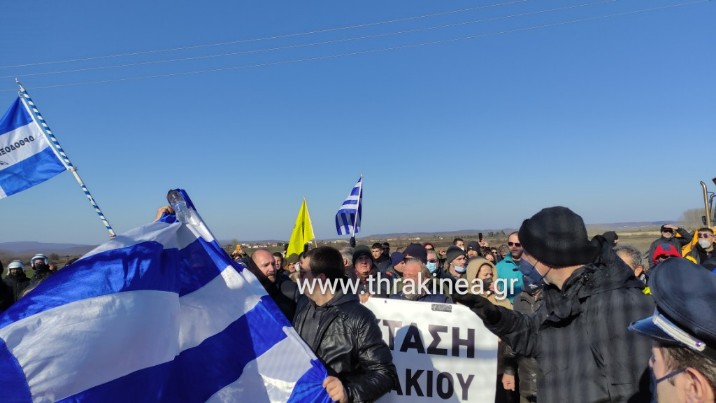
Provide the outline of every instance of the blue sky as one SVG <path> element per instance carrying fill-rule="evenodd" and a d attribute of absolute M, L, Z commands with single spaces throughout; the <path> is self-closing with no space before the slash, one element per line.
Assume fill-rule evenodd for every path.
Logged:
<path fill-rule="evenodd" d="M 317 237 L 337 238 L 332 219 L 358 177 L 364 175 L 363 234 L 515 227 L 544 206 L 566 205 L 592 223 L 678 219 L 684 210 L 701 206 L 700 182 L 716 176 L 711 160 L 716 128 L 716 53 L 714 49 L 716 3 L 705 1 L 643 0 L 607 1 L 375 1 L 243 2 L 133 1 L 44 1 L 3 3 L 0 20 L 0 109 L 7 109 L 16 96 L 15 76 L 25 85 L 115 229 L 122 232 L 150 221 L 171 187 L 186 188 L 210 228 L 221 239 L 288 239 L 303 196 L 307 199 Z M 101 243 L 108 235 L 69 172 L 46 183 L 0 201 L 0 242 L 30 240 L 49 242 Z"/>

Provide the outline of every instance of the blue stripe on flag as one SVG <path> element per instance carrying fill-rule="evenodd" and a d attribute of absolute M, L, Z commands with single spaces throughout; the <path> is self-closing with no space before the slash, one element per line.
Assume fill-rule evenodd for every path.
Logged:
<path fill-rule="evenodd" d="M 235 401 L 239 399 L 254 401 L 298 399 L 328 402 L 329 398 L 322 385 L 327 373 L 254 277 L 227 256 L 195 213 L 190 223 L 179 221 L 173 224 L 155 223 L 137 229 L 101 246 L 69 267 L 51 276 L 0 316 L 0 400 L 128 401 Z"/>
<path fill-rule="evenodd" d="M 258 305 L 227 327 L 224 331 L 207 339 L 197 347 L 183 351 L 173 361 L 137 371 L 112 381 L 87 390 L 63 400 L 68 402 L 80 401 L 115 402 L 142 401 L 181 401 L 194 402 L 205 401 L 218 391 L 235 380 L 241 375 L 246 364 L 260 356 L 286 337 L 281 327 L 276 325 L 273 316 L 267 314 L 266 305 L 275 305 L 269 296 L 264 296 Z M 179 385 L 170 389 L 165 388 L 161 385 Z M 229 362 L 224 357 L 233 357 Z M 251 340 L 251 344 L 241 342 Z M 315 394 L 315 387 L 311 393 Z"/>
<path fill-rule="evenodd" d="M 66 168 L 49 146 L 41 152 L 31 156 L 23 160 L 0 171 L 0 187 L 8 197 L 9 196 L 41 183 L 66 170 Z"/>
<path fill-rule="evenodd" d="M 17 98 L 10 107 L 0 119 L 0 136 L 32 122 L 32 118 L 27 111 L 19 98 Z"/>
<path fill-rule="evenodd" d="M 150 241 L 108 251 L 79 260 L 73 264 L 73 270 L 62 270 L 49 277 L 31 292 L 16 303 L 0 318 L 0 329 L 11 323 L 46 310 L 81 300 L 124 291 L 153 290 L 175 292 L 181 296 L 192 292 L 202 287 L 212 280 L 226 267 L 231 264 L 216 256 L 217 252 L 207 247 L 211 245 L 202 239 L 197 239 L 181 250 L 175 249 L 164 249 L 162 244 Z M 202 270 L 180 270 L 177 277 L 167 272 L 181 266 L 186 267 L 198 267 Z M 211 255 L 207 255 L 206 250 L 212 250 Z M 237 265 L 236 270 L 242 272 L 241 267 Z"/>
<path fill-rule="evenodd" d="M 315 394 L 315 385 L 323 382 L 328 375 L 326 370 L 318 360 L 312 360 L 311 363 L 312 368 L 303 375 L 297 382 L 288 401 L 290 403 L 294 402 L 303 403 L 313 403 L 324 402 L 326 401 L 325 397 Z"/>
<path fill-rule="evenodd" d="M 2 402 L 28 402 L 32 400 L 30 391 L 24 374 L 16 358 L 10 353 L 4 340 L 0 339 L 0 391 L 2 391 Z"/>

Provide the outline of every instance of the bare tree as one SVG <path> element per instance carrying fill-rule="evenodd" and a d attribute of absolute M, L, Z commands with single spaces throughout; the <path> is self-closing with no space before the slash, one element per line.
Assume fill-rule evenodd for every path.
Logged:
<path fill-rule="evenodd" d="M 703 208 L 695 208 L 684 211 L 681 216 L 680 222 L 684 228 L 688 228 L 695 229 L 703 226 L 702 217 L 705 213 Z"/>

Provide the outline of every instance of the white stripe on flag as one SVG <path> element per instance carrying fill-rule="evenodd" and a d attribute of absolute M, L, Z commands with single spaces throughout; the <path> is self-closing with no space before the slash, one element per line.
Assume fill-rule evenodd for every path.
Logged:
<path fill-rule="evenodd" d="M 220 332 L 245 313 L 249 311 L 259 302 L 263 288 L 259 289 L 254 288 L 258 283 L 249 282 L 232 267 L 227 267 L 222 273 L 203 287 L 189 294 L 185 295 L 180 299 L 181 309 L 179 319 L 180 323 L 179 344 L 181 351 L 197 346 L 206 339 Z M 220 305 L 217 301 L 221 301 Z"/>
<path fill-rule="evenodd" d="M 172 249 L 170 248 L 183 249 L 197 239 L 199 235 L 206 241 L 210 242 L 214 240 L 209 230 L 202 234 L 196 234 L 187 227 L 182 227 L 181 223 L 177 222 L 169 224 L 162 222 L 155 222 L 145 226 L 139 227 L 126 232 L 88 252 L 83 259 L 103 252 L 127 247 L 150 241 L 162 244 L 164 249 Z M 174 231 L 168 230 L 168 226 L 176 227 Z"/>
<path fill-rule="evenodd" d="M 0 147 L 10 149 L 9 147 L 13 147 L 12 152 L 8 152 L 4 154 L 2 159 L 7 165 L 0 165 L 0 171 L 28 158 L 44 150 L 50 145 L 43 134 L 41 129 L 33 122 L 26 125 L 22 126 L 15 129 L 0 136 Z M 22 141 L 23 146 L 16 147 Z M 30 140 L 31 136 L 34 140 Z"/>
<path fill-rule="evenodd" d="M 215 393 L 207 402 L 215 403 L 235 400 L 236 396 L 266 396 L 268 401 L 275 402 L 286 402 L 291 395 L 295 383 L 311 366 L 311 362 L 295 352 L 304 349 L 305 345 L 293 328 L 283 328 L 288 336 L 259 357 L 246 365 L 239 379 Z M 308 355 L 315 359 L 313 353 L 308 350 Z"/>
<path fill-rule="evenodd" d="M 65 398 L 136 371 L 173 360 L 180 352 L 199 345 L 206 339 L 220 332 L 255 306 L 259 300 L 255 284 L 247 281 L 232 267 L 228 267 L 217 277 L 199 290 L 179 298 L 177 294 L 160 291 L 130 291 L 73 302 L 23 319 L 0 329 L 0 338 L 6 341 L 8 349 L 16 356 L 28 379 L 32 396 L 54 396 L 54 400 Z M 67 372 L 66 368 L 74 368 L 76 372 Z M 78 337 L 67 338 L 68 333 Z"/>
<path fill-rule="evenodd" d="M 4 339 L 10 352 L 17 358 L 27 378 L 32 396 L 54 401 L 65 398 L 135 371 L 172 360 L 179 351 L 176 338 L 178 323 L 176 319 L 179 303 L 177 294 L 159 291 L 133 291 L 83 300 L 45 311 L 11 324 L 0 330 L 0 338 Z M 133 335 L 129 341 L 126 335 Z"/>

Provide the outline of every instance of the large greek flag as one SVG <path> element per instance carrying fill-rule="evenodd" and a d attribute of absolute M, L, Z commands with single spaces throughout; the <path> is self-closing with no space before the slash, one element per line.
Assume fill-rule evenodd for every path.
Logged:
<path fill-rule="evenodd" d="M 178 191 L 186 202 L 175 215 L 128 232 L 95 249 L 70 266 L 47 279 L 0 316 L 0 402 L 56 401 L 123 402 L 236 402 L 330 401 L 322 386 L 326 371 L 250 272 L 230 259 L 213 238 L 184 192 Z"/>
<path fill-rule="evenodd" d="M 0 199 L 22 191 L 45 181 L 66 170 L 67 166 L 62 161 L 48 140 L 39 124 L 33 119 L 32 114 L 23 100 L 18 97 L 0 120 Z"/>
<path fill-rule="evenodd" d="M 343 203 L 341 207 L 338 211 L 335 218 L 337 234 L 340 235 L 353 235 L 359 233 L 362 213 L 362 175 L 356 184 L 352 189 L 350 193 Z"/>

